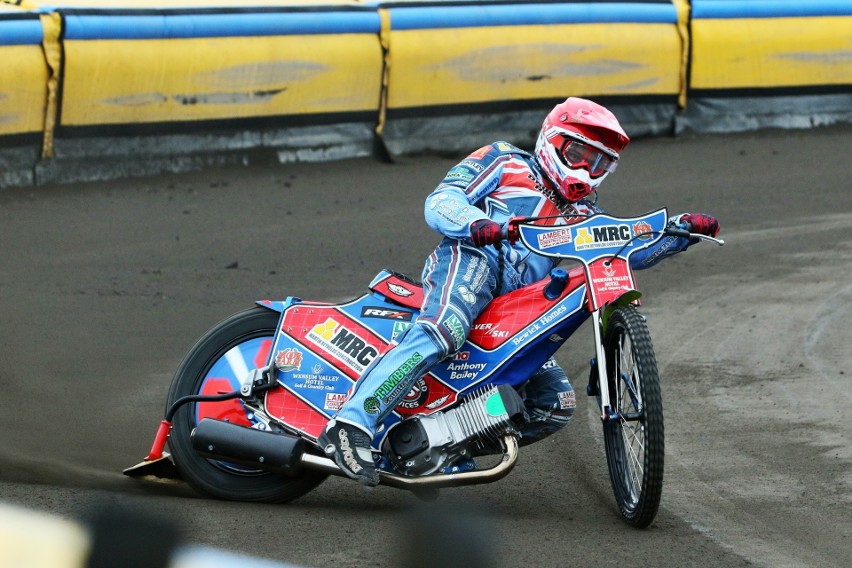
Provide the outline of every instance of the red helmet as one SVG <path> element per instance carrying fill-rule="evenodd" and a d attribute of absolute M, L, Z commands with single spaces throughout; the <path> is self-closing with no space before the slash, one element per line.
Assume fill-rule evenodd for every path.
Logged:
<path fill-rule="evenodd" d="M 571 97 L 554 108 L 545 119 L 535 149 L 535 153 L 538 164 L 560 194 L 570 202 L 579 201 L 595 191 L 605 177 L 616 168 L 620 153 L 629 143 L 629 139 L 616 118 L 609 110 L 589 100 Z"/>

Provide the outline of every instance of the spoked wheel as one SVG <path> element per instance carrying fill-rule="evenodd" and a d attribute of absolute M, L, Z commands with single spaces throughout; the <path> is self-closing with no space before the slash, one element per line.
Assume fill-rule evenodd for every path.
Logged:
<path fill-rule="evenodd" d="M 324 480 L 327 475 L 304 469 L 296 478 L 202 457 L 193 450 L 190 437 L 192 430 L 204 418 L 213 418 L 251 427 L 254 417 L 237 399 L 221 402 L 186 403 L 175 414 L 168 443 L 175 463 L 183 479 L 200 492 L 224 499 L 247 501 L 280 503 L 292 500 L 308 492 Z M 239 390 L 241 378 L 252 369 L 265 366 L 279 318 L 279 313 L 259 307 L 254 307 L 231 316 L 207 332 L 188 353 L 178 368 L 169 391 L 166 408 L 179 398 L 189 395 L 217 395 Z"/>
<path fill-rule="evenodd" d="M 637 527 L 647 527 L 653 520 L 658 510 L 662 489 L 664 466 L 664 433 L 663 412 L 658 370 L 649 332 L 643 318 L 632 304 L 615 309 L 609 318 L 604 341 L 607 364 L 611 407 L 616 414 L 603 425 L 607 460 L 612 484 L 621 515 L 626 522 Z"/>

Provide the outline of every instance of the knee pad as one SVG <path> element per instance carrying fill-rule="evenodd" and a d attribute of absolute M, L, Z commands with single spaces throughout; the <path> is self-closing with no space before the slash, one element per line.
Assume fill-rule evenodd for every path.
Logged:
<path fill-rule="evenodd" d="M 441 359 L 448 357 L 458 351 L 466 340 L 470 330 L 469 324 L 464 319 L 448 309 L 448 313 L 437 322 L 426 320 L 417 320 L 405 333 L 416 333 L 430 340 L 434 346 L 441 354 Z"/>
<path fill-rule="evenodd" d="M 397 338 L 397 342 L 402 341 L 403 336 L 408 344 L 420 346 L 420 352 L 427 353 L 429 358 L 436 357 L 435 362 L 445 358 L 456 351 L 454 345 L 438 330 L 433 322 L 425 321 L 415 321 L 403 334 Z"/>

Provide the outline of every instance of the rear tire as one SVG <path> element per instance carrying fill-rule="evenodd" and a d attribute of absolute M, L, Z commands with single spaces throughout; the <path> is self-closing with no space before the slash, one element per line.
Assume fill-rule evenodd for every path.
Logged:
<path fill-rule="evenodd" d="M 176 465 L 183 479 L 201 493 L 228 500 L 281 503 L 293 500 L 308 492 L 324 481 L 327 475 L 308 470 L 295 477 L 257 470 L 201 457 L 191 448 L 190 433 L 203 416 L 229 420 L 234 422 L 249 421 L 239 404 L 232 400 L 221 403 L 191 403 L 183 405 L 175 414 L 169 439 L 169 447 Z M 215 381 L 219 392 L 239 389 L 237 374 L 263 365 L 276 330 L 279 318 L 279 313 L 258 306 L 238 313 L 218 324 L 201 337 L 185 357 L 176 372 L 168 394 L 166 408 L 183 396 L 200 394 Z M 199 412 L 199 404 L 203 404 L 203 414 Z"/>
<path fill-rule="evenodd" d="M 627 523 L 640 528 L 647 527 L 655 518 L 661 498 L 664 470 L 664 434 L 663 411 L 658 369 L 649 331 L 642 316 L 632 304 L 615 309 L 609 317 L 604 342 L 606 356 L 611 408 L 618 414 L 616 418 L 605 421 L 603 426 L 607 461 L 614 494 L 622 517 Z"/>

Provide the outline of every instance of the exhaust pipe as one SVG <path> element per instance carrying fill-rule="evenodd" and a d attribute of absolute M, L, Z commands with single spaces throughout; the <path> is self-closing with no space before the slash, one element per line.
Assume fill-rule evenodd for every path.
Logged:
<path fill-rule="evenodd" d="M 298 475 L 304 468 L 332 475 L 345 477 L 344 473 L 331 459 L 306 452 L 306 443 L 303 439 L 283 433 L 262 431 L 247 427 L 205 417 L 191 433 L 192 448 L 203 457 L 293 476 Z M 505 448 L 502 460 L 490 469 L 450 474 L 437 474 L 421 477 L 408 477 L 381 471 L 379 473 L 381 485 L 410 490 L 434 489 L 488 483 L 502 479 L 515 467 L 519 455 L 516 436 L 506 435 L 503 440 Z"/>
<path fill-rule="evenodd" d="M 205 418 L 194 429 L 191 434 L 191 443 L 194 450 L 203 457 L 247 466 L 292 476 L 298 475 L 302 469 L 302 458 L 305 452 L 305 441 L 300 438 L 282 433 L 263 431 L 227 422 Z"/>
<path fill-rule="evenodd" d="M 495 482 L 505 477 L 513 469 L 516 464 L 519 453 L 517 439 L 514 435 L 506 434 L 503 439 L 505 450 L 500 462 L 488 469 L 449 474 L 436 474 L 420 477 L 408 477 L 379 470 L 380 485 L 415 491 L 481 484 Z M 308 453 L 304 453 L 301 458 L 303 467 L 331 475 L 346 476 L 333 460 Z"/>

